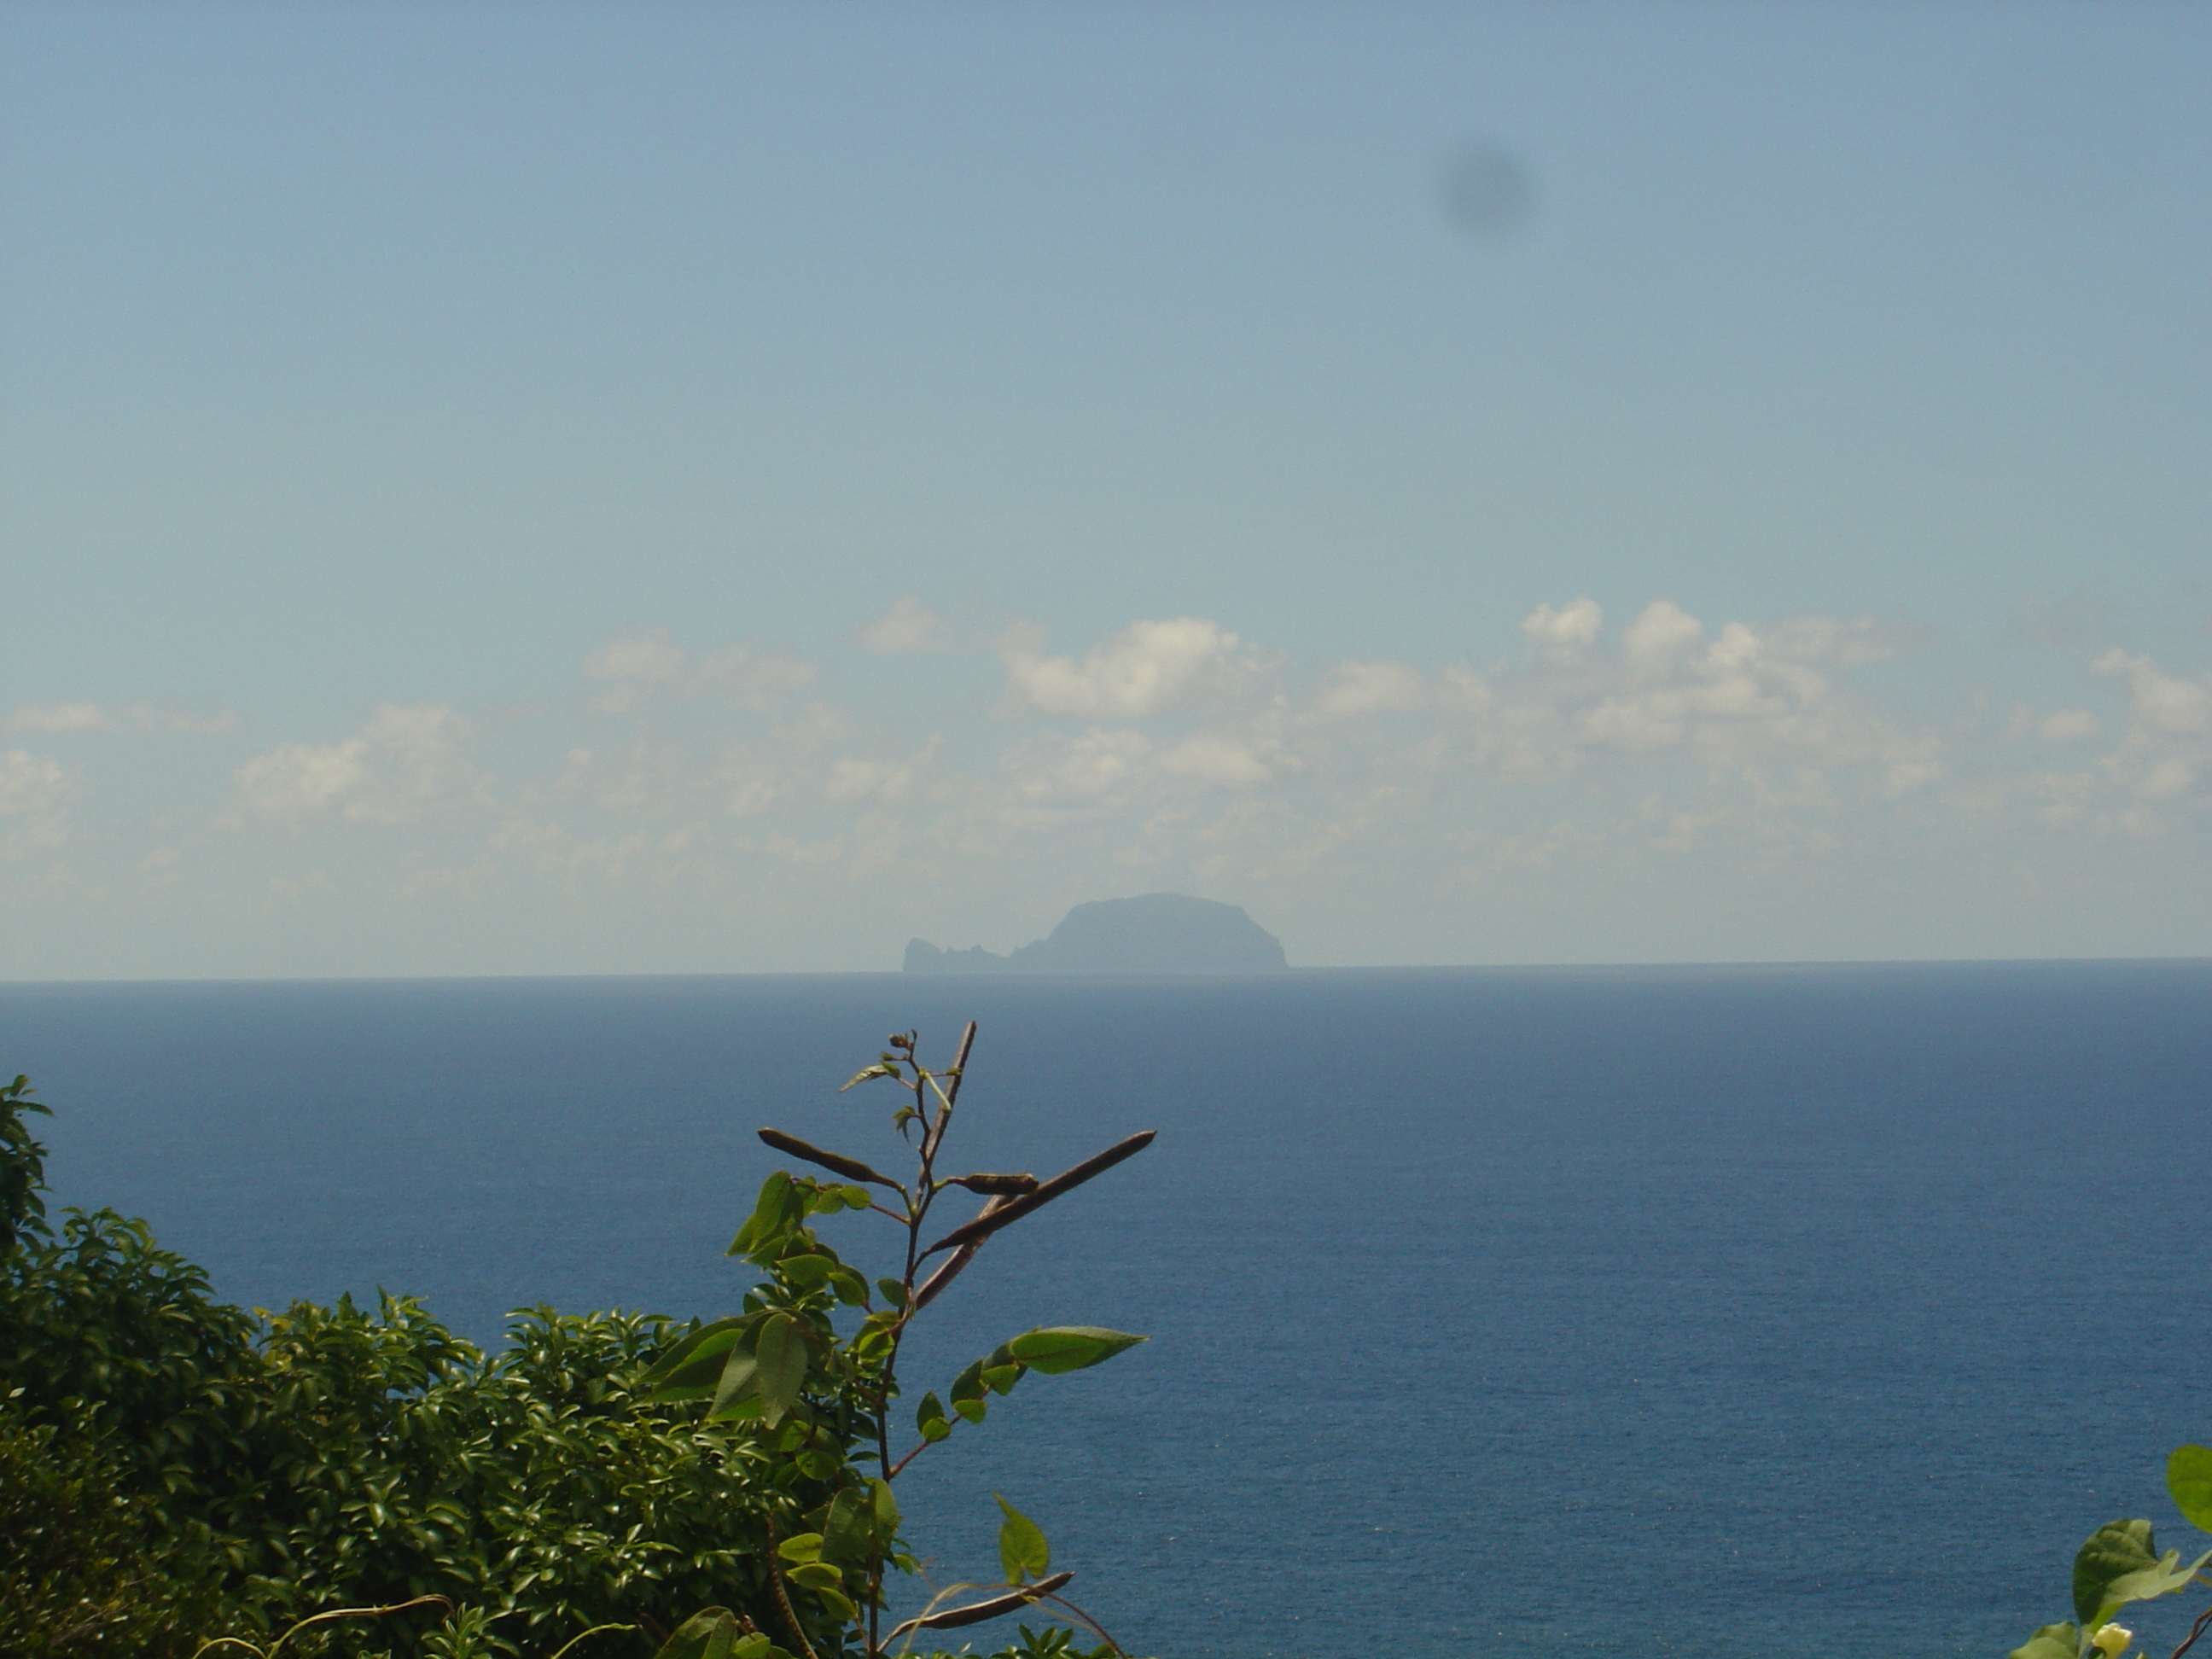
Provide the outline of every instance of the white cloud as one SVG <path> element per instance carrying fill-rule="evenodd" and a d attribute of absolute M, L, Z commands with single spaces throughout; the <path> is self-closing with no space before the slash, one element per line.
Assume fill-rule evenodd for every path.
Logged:
<path fill-rule="evenodd" d="M 41 705 L 20 706 L 11 712 L 6 722 L 7 730 L 52 734 L 114 730 L 118 722 L 102 705 L 95 702 L 58 702 Z"/>
<path fill-rule="evenodd" d="M 2136 793 L 2145 799 L 2156 800 L 2168 799 L 2187 793 L 2195 781 L 2195 769 L 2188 762 L 2178 757 L 2169 757 L 2156 763 L 2135 787 Z"/>
<path fill-rule="evenodd" d="M 687 663 L 687 653 L 665 627 L 629 628 L 597 648 L 586 659 L 586 672 L 592 678 L 665 683 L 679 678 Z"/>
<path fill-rule="evenodd" d="M 287 744 L 244 762 L 233 775 L 249 811 L 262 817 L 288 817 L 317 811 L 354 789 L 368 776 L 363 757 L 368 744 L 356 737 L 337 744 Z"/>
<path fill-rule="evenodd" d="M 2192 734 L 2212 730 L 2212 686 L 2167 674 L 2148 656 L 2132 656 L 2115 647 L 2098 659 L 2094 665 L 2100 673 L 2125 676 L 2130 684 L 2135 715 L 2149 730 L 2168 735 Z"/>
<path fill-rule="evenodd" d="M 819 668 L 809 660 L 784 653 L 762 650 L 742 643 L 731 643 L 708 654 L 701 662 L 692 684 L 696 692 L 721 692 L 745 708 L 770 708 L 786 694 L 811 687 L 819 678 Z"/>
<path fill-rule="evenodd" d="M 1683 656 L 1704 637 L 1703 624 L 1670 600 L 1662 599 L 1650 604 L 1622 632 L 1623 653 L 1631 662 L 1650 668 L 1662 667 Z"/>
<path fill-rule="evenodd" d="M 444 705 L 380 705 L 360 733 L 335 744 L 289 743 L 250 758 L 237 768 L 233 778 L 247 811 L 265 820 L 297 820 L 331 812 L 349 820 L 396 824 L 411 822 L 437 801 L 465 787 L 472 775 L 460 757 L 461 745 L 471 734 L 468 723 Z"/>
<path fill-rule="evenodd" d="M 1031 805 L 1065 808 L 1091 808 L 1126 797 L 1141 781 L 1154 745 L 1139 732 L 1094 730 L 1074 738 L 1047 737 L 1016 746 L 1001 757 L 1001 769 L 1013 778 L 1015 799 Z"/>
<path fill-rule="evenodd" d="M 686 651 L 665 627 L 629 628 L 601 645 L 586 658 L 585 674 L 607 687 L 592 702 L 592 712 L 611 714 L 632 713 L 642 707 L 653 690 L 672 684 L 681 678 L 688 661 Z"/>
<path fill-rule="evenodd" d="M 0 750 L 0 816 L 20 816 L 48 813 L 65 804 L 74 793 L 67 772 L 58 761 L 20 750 Z"/>
<path fill-rule="evenodd" d="M 96 732 L 111 732 L 127 729 L 188 733 L 220 733 L 235 729 L 240 720 L 232 710 L 207 717 L 138 702 L 115 709 L 92 701 L 18 706 L 3 722 L 9 730 L 52 734 L 70 734 Z"/>
<path fill-rule="evenodd" d="M 2101 724 L 2091 712 L 2079 708 L 2054 711 L 2041 720 L 2036 729 L 2044 740 L 2056 742 L 2069 742 L 2097 738 L 2101 732 Z"/>
<path fill-rule="evenodd" d="M 1431 698 L 1420 673 L 1405 664 L 1391 661 L 1346 662 L 1336 666 L 1316 706 L 1322 714 L 1340 719 L 1374 714 L 1413 712 L 1426 707 Z"/>
<path fill-rule="evenodd" d="M 1602 627 L 1602 611 L 1595 602 L 1585 597 L 1577 599 L 1556 610 L 1548 603 L 1540 604 L 1520 622 L 1520 628 L 1534 647 L 1556 659 L 1571 659 L 1595 641 Z"/>
<path fill-rule="evenodd" d="M 898 599 L 862 630 L 859 637 L 863 648 L 876 654 L 896 655 L 951 649 L 951 633 L 939 615 L 915 596 L 909 595 Z"/>
<path fill-rule="evenodd" d="M 1237 657 L 1239 637 L 1204 619 L 1186 617 L 1162 621 L 1139 621 L 1078 660 L 1069 656 L 1041 656 L 1017 640 L 1002 654 L 1011 689 L 1019 700 L 1041 712 L 1086 718 L 1139 718 L 1186 705 L 1205 692 L 1226 689 L 1249 671 L 1249 664 Z"/>
<path fill-rule="evenodd" d="M 1294 764 L 1279 744 L 1246 740 L 1218 733 L 1196 733 L 1159 752 L 1155 762 L 1161 771 L 1170 775 L 1220 788 L 1244 791 L 1271 781 L 1278 769 L 1294 769 Z"/>

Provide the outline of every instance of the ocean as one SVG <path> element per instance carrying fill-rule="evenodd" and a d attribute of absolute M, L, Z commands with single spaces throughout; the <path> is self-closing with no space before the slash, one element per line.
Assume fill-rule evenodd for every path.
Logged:
<path fill-rule="evenodd" d="M 1151 1150 L 993 1241 L 908 1349 L 914 1392 L 1034 1323 L 1102 1323 L 1152 1339 L 1097 1370 L 1028 1380 L 984 1424 L 930 1451 L 900 1484 L 913 1537 L 940 1578 L 994 1576 L 995 1489 L 1041 1522 L 1084 1601 L 1132 1651 L 1181 1659 L 1392 1655 L 2000 1656 L 2067 1608 L 2071 1553 L 2097 1523 L 2139 1514 L 2184 1544 L 2160 1474 L 2173 1444 L 2212 1441 L 2212 963 L 1299 972 L 1242 980 L 830 976 L 0 986 L 0 1073 L 27 1072 L 58 1115 L 43 1128 L 58 1200 L 139 1214 L 241 1304 L 402 1291 L 483 1341 L 520 1304 L 713 1314 L 734 1307 L 746 1279 L 721 1251 L 775 1158 L 753 1136 L 765 1124 L 888 1164 L 891 1091 L 836 1088 L 900 1028 L 942 1062 L 966 1018 L 981 1030 L 948 1161 L 1048 1174 L 1136 1128 L 1159 1131 Z M 2181 1627 L 2178 1597 L 2133 1620 L 2148 1642 Z M 836 1222 L 839 1248 L 865 1257 L 866 1216 Z"/>

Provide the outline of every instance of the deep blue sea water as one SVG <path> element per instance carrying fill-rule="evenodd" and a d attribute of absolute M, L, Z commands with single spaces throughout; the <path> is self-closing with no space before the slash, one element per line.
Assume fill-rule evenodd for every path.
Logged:
<path fill-rule="evenodd" d="M 59 1115 L 47 1134 L 59 1198 L 138 1213 L 247 1304 L 392 1287 L 487 1340 L 514 1304 L 724 1311 L 744 1286 L 721 1251 L 773 1158 L 751 1134 L 762 1123 L 888 1160 L 890 1095 L 834 1091 L 892 1029 L 916 1025 L 941 1058 L 967 1017 L 982 1026 L 958 1128 L 971 1167 L 1053 1170 L 1139 1127 L 1161 1132 L 1154 1148 L 987 1247 L 914 1355 L 916 1388 L 1035 1322 L 1100 1322 L 1154 1338 L 1101 1370 L 1027 1381 L 985 1426 L 928 1454 L 902 1484 L 915 1534 L 945 1577 L 989 1572 L 999 1488 L 1043 1524 L 1084 1599 L 1133 1650 L 1194 1659 L 1346 1655 L 1999 1656 L 2065 1608 L 2070 1553 L 2097 1522 L 2140 1514 L 2182 1542 L 2160 1474 L 2172 1444 L 2212 1439 L 2212 963 L 1304 973 L 1260 980 L 996 980 L 850 976 L 0 987 L 0 1072 L 27 1071 Z"/>

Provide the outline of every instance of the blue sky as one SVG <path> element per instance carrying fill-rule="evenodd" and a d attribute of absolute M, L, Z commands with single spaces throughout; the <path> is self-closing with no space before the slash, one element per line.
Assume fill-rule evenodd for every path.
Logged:
<path fill-rule="evenodd" d="M 2212 950 L 2212 14 L 2190 6 L 1416 6 L 16 5 L 0 17 L 0 507 L 9 648 L 0 659 L 0 973 L 16 977 L 827 969 L 891 966 L 908 935 L 1009 948 L 1084 899 L 1169 888 L 1242 902 L 1307 963 L 2204 953 Z"/>

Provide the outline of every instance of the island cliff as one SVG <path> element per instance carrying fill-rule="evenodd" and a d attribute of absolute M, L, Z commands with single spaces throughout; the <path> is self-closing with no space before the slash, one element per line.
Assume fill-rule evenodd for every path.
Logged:
<path fill-rule="evenodd" d="M 1002 957 L 980 948 L 943 950 L 919 938 L 909 942 L 904 955 L 903 970 L 915 973 L 1248 973 L 1281 970 L 1288 965 L 1281 943 L 1238 907 L 1166 892 L 1132 898 L 1091 902 L 1074 907 L 1048 936 Z"/>

